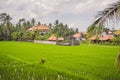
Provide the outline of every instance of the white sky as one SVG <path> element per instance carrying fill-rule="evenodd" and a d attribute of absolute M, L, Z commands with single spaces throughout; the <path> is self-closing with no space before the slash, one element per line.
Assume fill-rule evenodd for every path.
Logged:
<path fill-rule="evenodd" d="M 28 20 L 32 18 L 34 18 L 42 23 L 47 23 L 47 24 L 51 22 L 51 23 L 55 23 L 54 22 L 57 18 L 59 21 L 69 25 L 69 27 L 78 28 L 79 28 L 79 31 L 86 31 L 88 26 L 92 23 L 94 18 L 98 11 L 102 10 L 110 4 L 115 2 L 119 0 L 0 0 L 0 10 L 1 14 L 3 12 L 9 13 L 13 18 L 13 22 L 16 23 L 18 22 L 18 19 L 23 18 L 27 19 Z"/>

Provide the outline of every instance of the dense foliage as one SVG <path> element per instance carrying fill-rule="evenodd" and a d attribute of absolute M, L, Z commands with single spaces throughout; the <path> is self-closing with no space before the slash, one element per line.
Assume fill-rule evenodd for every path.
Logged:
<path fill-rule="evenodd" d="M 68 27 L 67 24 L 65 26 L 62 22 L 61 24 L 57 19 L 54 24 L 50 23 L 48 25 L 44 24 L 44 25 L 48 26 L 51 30 L 47 33 L 45 34 L 40 31 L 27 31 L 27 29 L 33 26 L 37 26 L 41 25 L 40 21 L 36 22 L 36 21 L 33 17 L 30 21 L 23 19 L 25 18 L 18 19 L 20 20 L 16 23 L 18 24 L 13 25 L 15 24 L 11 23 L 12 18 L 9 14 L 5 13 L 1 13 L 0 16 L 0 40 L 15 40 L 24 41 L 37 39 L 38 40 L 47 40 L 47 38 L 51 36 L 53 34 L 57 36 L 58 37 L 62 37 L 67 38 L 71 35 L 75 33 L 75 31 L 71 28 Z"/>

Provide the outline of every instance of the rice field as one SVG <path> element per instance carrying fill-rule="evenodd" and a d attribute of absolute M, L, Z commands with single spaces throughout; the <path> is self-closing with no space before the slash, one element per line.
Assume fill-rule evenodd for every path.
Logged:
<path fill-rule="evenodd" d="M 82 44 L 79 46 L 62 46 L 54 45 L 42 44 L 38 44 L 26 42 L 5 41 L 3 41 L 1 42 L 0 43 L 0 80 L 119 80 L 120 78 L 120 73 L 115 67 L 115 59 L 117 55 L 119 50 L 119 46 L 110 46 L 100 45 L 96 45 L 88 44 L 90 45 Z M 45 60 L 46 61 L 42 64 L 41 65 L 41 60 Z"/>

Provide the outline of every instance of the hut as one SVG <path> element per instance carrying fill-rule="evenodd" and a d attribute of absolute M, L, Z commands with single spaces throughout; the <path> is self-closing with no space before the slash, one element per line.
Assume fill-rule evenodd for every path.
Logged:
<path fill-rule="evenodd" d="M 81 36 L 81 34 L 79 33 L 75 33 L 72 37 L 77 40 L 80 40 Z"/>
<path fill-rule="evenodd" d="M 54 35 L 52 35 L 46 40 L 51 41 L 56 41 L 57 39 L 58 38 Z"/>
<path fill-rule="evenodd" d="M 84 41 L 86 40 L 86 37 L 87 33 L 85 32 L 79 32 L 81 33 L 76 33 L 72 36 L 75 40 L 79 40 Z"/>

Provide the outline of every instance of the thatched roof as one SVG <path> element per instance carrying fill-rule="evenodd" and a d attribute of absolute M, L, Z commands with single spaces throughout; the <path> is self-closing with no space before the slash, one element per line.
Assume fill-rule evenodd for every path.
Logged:
<path fill-rule="evenodd" d="M 118 30 L 113 33 L 116 35 L 120 35 L 120 30 Z"/>
<path fill-rule="evenodd" d="M 81 34 L 80 33 L 76 33 L 72 36 L 75 38 L 80 38 L 81 36 Z"/>
<path fill-rule="evenodd" d="M 57 39 L 57 37 L 53 35 L 52 35 L 47 39 L 50 41 L 56 41 Z"/>
<path fill-rule="evenodd" d="M 41 25 L 37 27 L 38 30 L 47 31 L 51 30 L 45 25 L 41 24 Z"/>
<path fill-rule="evenodd" d="M 107 35 L 103 37 L 98 38 L 100 39 L 98 40 L 105 41 L 113 39 L 113 36 L 111 35 Z"/>
<path fill-rule="evenodd" d="M 33 31 L 37 30 L 44 31 L 49 31 L 50 30 L 49 27 L 48 27 L 45 25 L 41 24 L 40 26 L 36 26 L 38 27 L 33 26 L 26 30 Z"/>
<path fill-rule="evenodd" d="M 98 35 L 98 40 L 103 41 L 105 41 L 113 39 L 113 36 L 111 35 L 107 35 L 102 37 Z M 97 36 L 95 35 L 92 37 L 88 39 L 91 40 L 96 40 L 97 38 Z"/>

